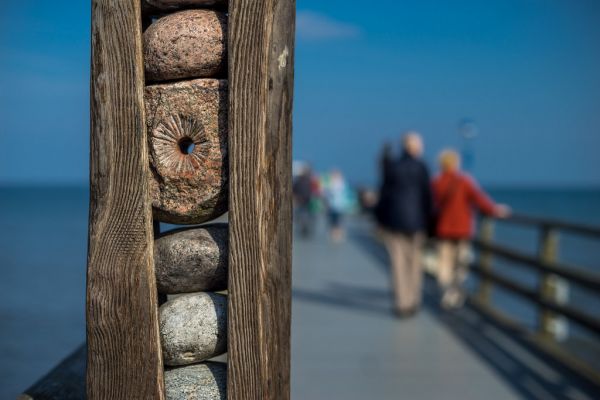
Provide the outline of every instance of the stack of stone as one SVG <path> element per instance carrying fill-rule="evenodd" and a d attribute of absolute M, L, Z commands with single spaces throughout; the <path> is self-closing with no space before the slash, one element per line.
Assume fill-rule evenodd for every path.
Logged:
<path fill-rule="evenodd" d="M 144 94 L 150 159 L 152 205 L 155 222 L 185 225 L 203 224 L 219 217 L 227 211 L 228 192 L 227 133 L 227 25 L 226 0 L 144 0 L 144 18 L 149 23 L 143 34 L 146 85 Z M 228 225 L 221 223 L 212 224 L 176 229 L 156 236 L 155 245 L 155 267 L 159 294 L 168 298 L 158 309 L 165 374 L 166 399 L 226 399 L 226 363 L 206 361 L 227 352 L 227 296 L 216 293 L 227 289 L 228 263 Z"/>

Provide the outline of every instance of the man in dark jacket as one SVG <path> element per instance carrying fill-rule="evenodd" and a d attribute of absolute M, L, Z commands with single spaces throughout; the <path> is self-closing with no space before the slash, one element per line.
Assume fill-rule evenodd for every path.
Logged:
<path fill-rule="evenodd" d="M 390 256 L 396 313 L 400 316 L 410 316 L 418 310 L 421 303 L 422 272 L 421 267 L 421 256 L 425 233 L 431 220 L 432 206 L 432 196 L 428 169 L 422 160 L 423 146 L 421 136 L 415 132 L 408 132 L 402 137 L 403 151 L 399 159 L 392 156 L 389 146 L 385 147 L 382 159 L 382 185 L 380 191 L 380 199 L 375 211 L 382 238 Z"/>

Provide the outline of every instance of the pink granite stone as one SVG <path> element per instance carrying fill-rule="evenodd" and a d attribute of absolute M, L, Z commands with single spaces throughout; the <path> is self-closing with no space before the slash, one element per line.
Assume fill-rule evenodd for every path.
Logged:
<path fill-rule="evenodd" d="M 154 217 L 159 221 L 178 224 L 195 224 L 205 222 L 218 217 L 227 211 L 228 192 L 227 135 L 227 81 L 215 79 L 197 79 L 174 83 L 153 85 L 145 87 L 145 106 L 152 178 L 150 184 Z"/>
<path fill-rule="evenodd" d="M 225 73 L 226 60 L 227 24 L 227 18 L 224 13 L 210 10 L 187 10 L 167 15 L 159 19 L 148 27 L 143 35 L 144 47 L 144 62 L 147 81 L 161 81 L 190 78 L 216 77 Z"/>

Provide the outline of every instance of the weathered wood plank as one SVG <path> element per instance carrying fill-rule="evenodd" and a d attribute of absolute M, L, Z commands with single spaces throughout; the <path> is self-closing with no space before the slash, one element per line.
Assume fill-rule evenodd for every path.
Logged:
<path fill-rule="evenodd" d="M 144 82 L 142 53 L 140 0 L 92 0 L 91 126 L 90 195 L 87 296 L 87 336 L 88 346 L 87 391 L 88 399 L 164 399 L 163 372 L 158 327 L 157 293 L 154 274 L 151 205 L 149 197 L 148 155 L 146 141 L 143 96 Z"/>
<path fill-rule="evenodd" d="M 60 363 L 46 375 L 19 396 L 17 400 L 85 400 L 86 350 L 86 344 L 82 345 Z"/>
<path fill-rule="evenodd" d="M 231 0 L 229 8 L 229 73 L 230 93 L 229 97 L 230 211 L 230 243 L 228 373 L 228 399 L 289 399 L 290 358 L 291 270 L 291 117 L 293 90 L 295 0 Z"/>

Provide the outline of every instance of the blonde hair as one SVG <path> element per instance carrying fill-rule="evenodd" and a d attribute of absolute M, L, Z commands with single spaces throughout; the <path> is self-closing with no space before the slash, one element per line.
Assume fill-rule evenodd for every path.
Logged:
<path fill-rule="evenodd" d="M 439 162 L 440 168 L 443 172 L 450 171 L 455 171 L 459 169 L 460 165 L 460 156 L 456 150 L 450 149 L 445 149 L 440 153 L 439 158 Z"/>

